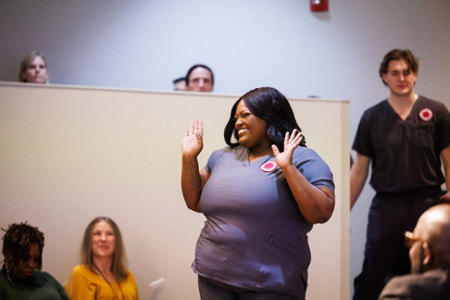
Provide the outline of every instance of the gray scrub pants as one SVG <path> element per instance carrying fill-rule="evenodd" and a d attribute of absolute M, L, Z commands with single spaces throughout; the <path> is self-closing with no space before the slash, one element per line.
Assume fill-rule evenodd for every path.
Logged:
<path fill-rule="evenodd" d="M 198 276 L 198 282 L 200 294 L 202 300 L 304 300 L 304 298 L 297 296 L 279 294 L 262 292 L 257 292 L 236 287 L 232 286 L 213 280 L 200 276 Z"/>

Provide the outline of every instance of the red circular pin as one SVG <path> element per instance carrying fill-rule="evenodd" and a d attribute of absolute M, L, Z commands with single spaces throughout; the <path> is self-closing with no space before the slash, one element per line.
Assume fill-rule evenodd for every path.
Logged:
<path fill-rule="evenodd" d="M 277 163 L 274 161 L 269 161 L 265 163 L 260 166 L 260 169 L 265 172 L 270 172 L 276 169 L 277 167 Z"/>
<path fill-rule="evenodd" d="M 419 112 L 419 114 L 420 118 L 424 121 L 430 121 L 433 117 L 433 113 L 430 108 L 425 108 L 423 109 Z"/>

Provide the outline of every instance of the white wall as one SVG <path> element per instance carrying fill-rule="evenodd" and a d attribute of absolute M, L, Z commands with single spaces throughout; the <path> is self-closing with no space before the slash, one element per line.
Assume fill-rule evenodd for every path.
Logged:
<path fill-rule="evenodd" d="M 308 0 L 251 0 L 209 1 L 205 0 L 139 1 L 94 1 L 21 0 L 17 1 L 0 1 L 0 80 L 16 80 L 20 59 L 34 48 L 48 55 L 52 83 L 165 90 L 172 89 L 171 80 L 184 74 L 191 65 L 200 62 L 212 67 L 216 76 L 215 92 L 241 94 L 256 86 L 270 85 L 291 97 L 317 95 L 328 98 L 351 99 L 350 136 L 352 141 L 362 111 L 388 95 L 377 74 L 379 63 L 385 53 L 394 48 L 410 48 L 421 62 L 416 91 L 450 105 L 450 61 L 449 57 L 450 49 L 450 1 L 398 0 L 361 1 L 357 0 L 330 0 L 330 11 L 326 13 L 310 13 Z M 352 278 L 360 272 L 368 207 L 373 191 L 367 186 L 351 215 L 352 229 Z"/>

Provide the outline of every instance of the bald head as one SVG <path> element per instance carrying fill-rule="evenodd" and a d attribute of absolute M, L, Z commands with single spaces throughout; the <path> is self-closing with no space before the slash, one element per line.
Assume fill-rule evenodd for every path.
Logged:
<path fill-rule="evenodd" d="M 450 267 L 450 204 L 441 204 L 432 207 L 422 214 L 414 230 L 413 237 L 419 241 L 411 247 L 410 252 L 410 257 L 413 271 L 418 272 L 418 268 L 421 267 L 422 271 L 437 268 Z M 418 249 L 419 245 L 415 245 L 420 244 L 421 249 Z"/>

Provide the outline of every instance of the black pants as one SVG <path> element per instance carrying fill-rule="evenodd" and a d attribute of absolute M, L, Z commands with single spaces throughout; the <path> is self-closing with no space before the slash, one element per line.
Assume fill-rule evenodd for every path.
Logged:
<path fill-rule="evenodd" d="M 441 203 L 440 198 L 441 192 L 439 187 L 434 187 L 403 193 L 377 193 L 372 202 L 369 212 L 363 269 L 360 275 L 356 277 L 354 283 L 355 289 L 353 300 L 376 300 L 382 289 L 387 281 L 394 276 L 408 274 L 411 268 L 408 253 L 409 249 L 404 244 L 404 231 L 413 231 L 418 219 L 422 213 L 432 206 Z"/>

